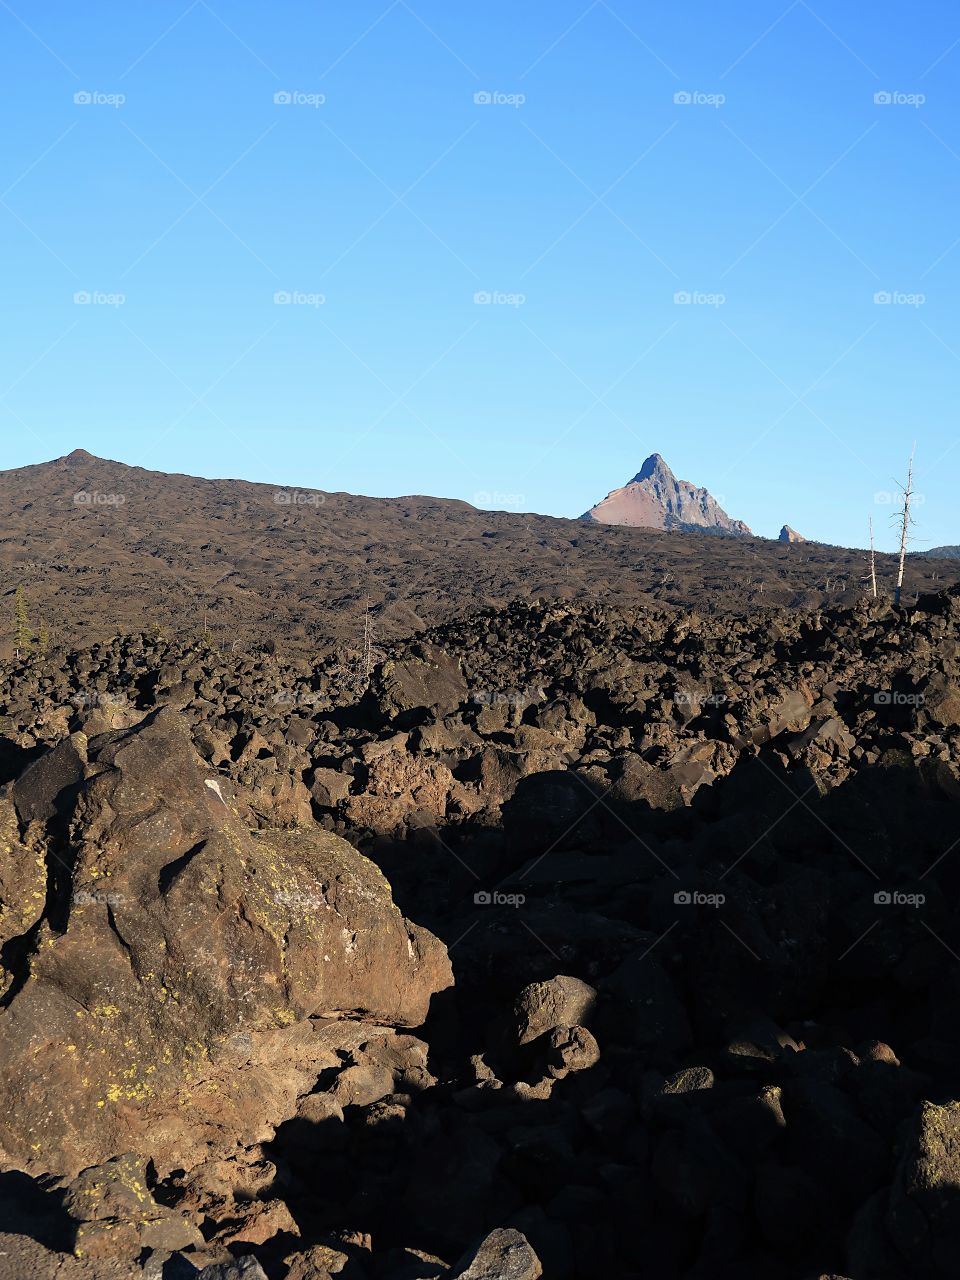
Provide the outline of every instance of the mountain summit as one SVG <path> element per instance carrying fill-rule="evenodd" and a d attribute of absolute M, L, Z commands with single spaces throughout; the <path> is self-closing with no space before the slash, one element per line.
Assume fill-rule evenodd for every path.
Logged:
<path fill-rule="evenodd" d="M 743 522 L 731 519 L 707 490 L 677 478 L 659 453 L 654 453 L 646 459 L 637 475 L 624 486 L 614 490 L 581 517 L 585 521 L 623 526 L 641 527 L 684 532 L 697 531 L 736 537 L 751 536 L 751 530 Z"/>

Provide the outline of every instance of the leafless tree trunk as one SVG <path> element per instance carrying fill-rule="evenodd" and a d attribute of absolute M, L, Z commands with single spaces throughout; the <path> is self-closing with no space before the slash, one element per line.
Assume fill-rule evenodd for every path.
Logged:
<path fill-rule="evenodd" d="M 875 562 L 875 545 L 873 523 L 872 515 L 869 520 L 870 532 L 870 541 L 871 557 L 870 561 L 871 571 L 871 582 L 873 599 L 876 599 L 878 594 L 877 586 Z"/>
<path fill-rule="evenodd" d="M 907 485 L 904 490 L 904 504 L 900 514 L 901 520 L 901 534 L 898 575 L 895 593 L 895 606 L 900 607 L 904 574 L 906 549 L 908 538 L 908 532 L 911 521 L 910 510 L 910 504 L 913 491 L 913 467 L 915 451 L 915 445 L 909 461 Z"/>
<path fill-rule="evenodd" d="M 372 640 L 370 622 L 370 607 L 368 599 L 365 606 L 364 633 L 362 659 L 362 669 L 364 688 L 368 687 L 372 666 Z"/>

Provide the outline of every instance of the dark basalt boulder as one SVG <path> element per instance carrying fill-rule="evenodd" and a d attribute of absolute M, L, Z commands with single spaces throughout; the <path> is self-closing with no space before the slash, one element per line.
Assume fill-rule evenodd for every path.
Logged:
<path fill-rule="evenodd" d="M 185 1164 L 220 1131 L 262 1138 L 295 1110 L 296 1097 L 312 1089 L 316 1064 L 337 1040 L 339 1025 L 417 1026 L 425 1020 L 432 995 L 453 981 L 444 946 L 425 930 L 404 919 L 380 870 L 340 838 L 316 828 L 249 833 L 234 808 L 228 783 L 202 767 L 179 715 L 162 708 L 134 728 L 87 740 L 79 734 L 54 752 L 56 766 L 36 764 L 14 794 L 31 816 L 55 815 L 45 842 L 49 900 L 0 1017 L 0 1150 L 27 1170 L 72 1173 L 121 1151 L 144 1152 L 159 1168 Z M 0 854 L 0 863 L 24 862 L 23 850 L 11 845 Z"/>

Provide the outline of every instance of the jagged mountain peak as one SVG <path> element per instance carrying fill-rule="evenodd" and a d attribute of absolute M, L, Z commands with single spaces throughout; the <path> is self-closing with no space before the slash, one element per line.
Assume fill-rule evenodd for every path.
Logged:
<path fill-rule="evenodd" d="M 624 486 L 611 492 L 581 517 L 585 521 L 625 526 L 642 527 L 684 532 L 695 531 L 739 537 L 752 535 L 749 527 L 741 521 L 732 520 L 707 490 L 677 478 L 660 453 L 653 453 L 645 461 L 636 476 Z"/>
<path fill-rule="evenodd" d="M 674 473 L 660 453 L 652 453 L 644 462 L 640 470 L 634 478 L 633 482 L 638 483 L 659 475 L 665 478 L 675 479 Z"/>

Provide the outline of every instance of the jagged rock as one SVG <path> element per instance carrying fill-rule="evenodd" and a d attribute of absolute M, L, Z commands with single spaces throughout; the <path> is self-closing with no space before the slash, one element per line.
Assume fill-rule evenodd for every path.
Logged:
<path fill-rule="evenodd" d="M 798 533 L 788 525 L 784 524 L 778 536 L 780 542 L 792 544 L 805 544 L 809 540 Z"/>
<path fill-rule="evenodd" d="M 71 742 L 86 775 L 68 814 L 69 879 L 24 964 L 23 984 L 0 1015 L 0 1083 L 11 1106 L 0 1118 L 0 1146 L 31 1168 L 69 1173 L 120 1150 L 143 1150 L 160 1166 L 186 1165 L 225 1119 L 236 1132 L 254 1133 L 293 1114 L 297 1092 L 309 1092 L 310 1055 L 336 1039 L 338 1017 L 411 1027 L 423 1022 L 432 994 L 452 981 L 445 950 L 430 934 L 403 919 L 379 870 L 340 839 L 318 830 L 247 833 L 220 781 L 206 774 L 176 713 L 160 710 L 131 730 L 104 735 L 87 745 Z M 50 770 L 48 787 L 30 786 L 30 812 L 46 812 L 65 795 L 60 770 Z M 263 1072 L 274 1054 L 293 1062 L 274 1073 L 265 1098 Z"/>
<path fill-rule="evenodd" d="M 90 1260 L 117 1259 L 134 1261 L 144 1249 L 175 1250 L 205 1243 L 200 1230 L 177 1212 L 156 1203 L 147 1186 L 144 1160 L 131 1154 L 111 1159 L 102 1165 L 86 1169 L 68 1185 L 64 1193 L 64 1208 L 76 1224 L 73 1252 L 79 1258 Z"/>
<path fill-rule="evenodd" d="M 549 1037 L 548 1073 L 553 1077 L 561 1078 L 571 1072 L 587 1070 L 598 1062 L 600 1057 L 599 1046 L 590 1031 L 581 1026 L 554 1028 Z"/>
<path fill-rule="evenodd" d="M 356 1270 L 352 1268 L 350 1255 L 332 1246 L 322 1244 L 313 1246 L 306 1251 L 290 1255 L 284 1260 L 288 1267 L 284 1280 L 326 1280 L 330 1277 L 343 1273 L 347 1275 L 356 1274 Z"/>
<path fill-rule="evenodd" d="M 13 963 L 13 953 L 7 950 L 8 944 L 16 945 L 16 939 L 26 939 L 43 914 L 47 891 L 47 867 L 44 849 L 38 839 L 32 838 L 25 844 L 21 839 L 16 810 L 9 799 L 0 798 L 0 954 L 6 958 L 1 975 L 4 991 L 14 975 L 9 965 Z"/>
<path fill-rule="evenodd" d="M 413 724 L 430 713 L 441 717 L 456 709 L 468 696 L 467 685 L 456 659 L 436 646 L 418 646 L 418 653 L 405 661 L 388 660 L 375 671 L 371 683 L 371 695 L 382 715 L 389 718 L 401 717 Z"/>
<path fill-rule="evenodd" d="M 450 1280 L 537 1280 L 543 1274 L 540 1262 L 523 1233 L 510 1229 L 497 1229 L 489 1234 L 476 1249 L 463 1256 L 450 1272 Z"/>
<path fill-rule="evenodd" d="M 79 787 L 85 775 L 87 738 L 85 734 L 78 733 L 66 738 L 27 769 L 12 787 L 12 798 L 20 819 L 25 823 L 33 820 L 46 821 L 54 817 L 64 795 Z"/>
<path fill-rule="evenodd" d="M 366 1063 L 361 1063 L 346 1068 L 338 1075 L 331 1091 L 334 1101 L 342 1108 L 352 1106 L 364 1107 L 372 1104 L 391 1093 L 394 1087 L 393 1073 L 385 1067 Z"/>
<path fill-rule="evenodd" d="M 925 1275 L 941 1280 L 956 1274 L 956 1262 L 960 1252 L 960 1102 L 954 1100 L 941 1105 L 925 1100 L 911 1127 L 897 1170 L 887 1216 L 887 1227 L 906 1265 Z"/>
<path fill-rule="evenodd" d="M 197 1280 L 269 1280 L 260 1264 L 251 1254 L 228 1262 L 212 1264 L 203 1268 L 197 1275 Z"/>
<path fill-rule="evenodd" d="M 514 1026 L 517 1044 L 524 1045 L 557 1027 L 572 1027 L 589 1022 L 596 999 L 596 990 L 577 978 L 561 975 L 548 981 L 529 985 L 520 992 L 514 1005 Z"/>

